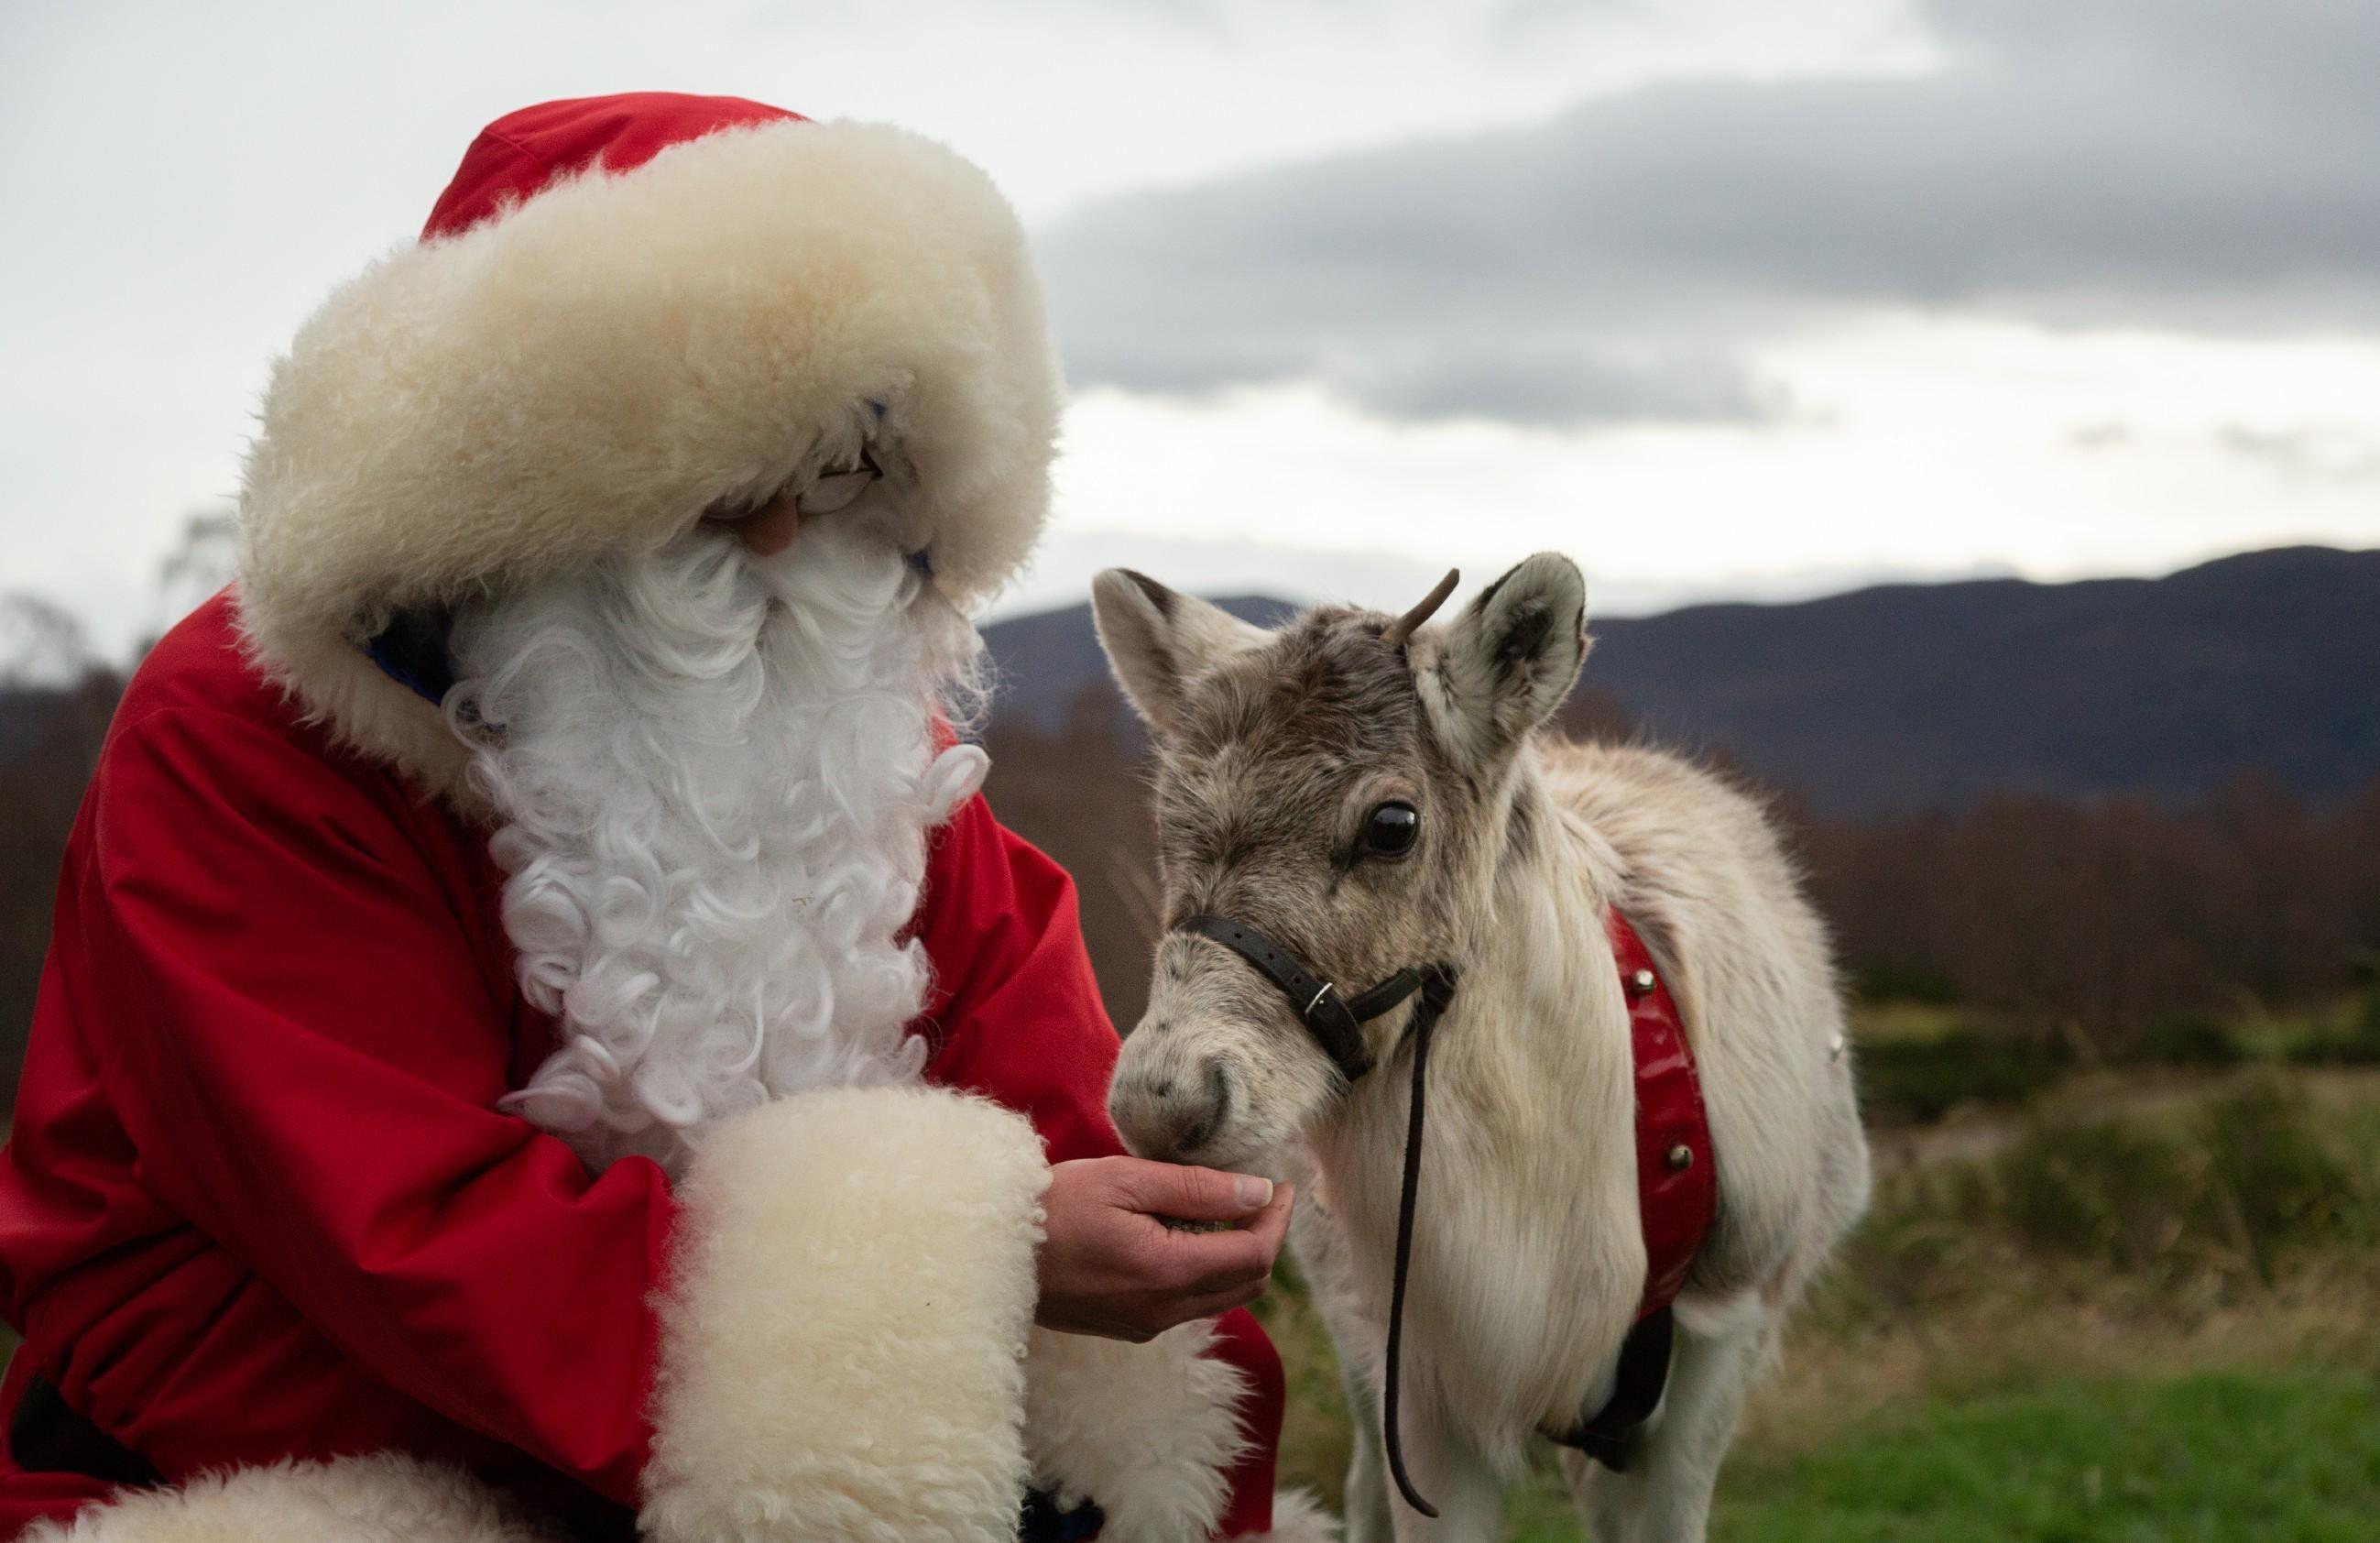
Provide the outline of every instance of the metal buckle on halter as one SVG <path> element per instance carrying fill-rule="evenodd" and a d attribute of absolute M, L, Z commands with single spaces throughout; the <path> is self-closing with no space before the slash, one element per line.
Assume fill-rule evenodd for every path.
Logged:
<path fill-rule="evenodd" d="M 1310 1022 L 1315 1009 L 1334 993 L 1335 986 L 1334 982 L 1325 981 L 1318 991 L 1301 1012 L 1301 1020 Z"/>

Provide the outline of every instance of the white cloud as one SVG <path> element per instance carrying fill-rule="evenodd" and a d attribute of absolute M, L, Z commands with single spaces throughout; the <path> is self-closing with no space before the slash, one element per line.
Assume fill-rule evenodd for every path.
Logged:
<path fill-rule="evenodd" d="M 1585 91 L 1765 59 L 1790 68 L 1897 67 L 1907 49 L 1890 34 L 1898 0 L 1813 0 L 1782 54 L 1774 43 L 1756 0 L 1696 1 L 1654 30 L 1573 29 L 1517 58 L 1489 33 L 1495 3 L 1111 5 L 1069 0 L 993 7 L 950 0 L 862 6 L 712 0 L 660 8 L 598 0 L 441 1 L 369 7 L 272 0 L 204 6 L 92 1 L 0 6 L 0 183 L 12 238 L 0 248 L 0 589 L 33 589 L 64 599 L 115 649 L 152 625 L 154 569 L 188 514 L 229 492 L 267 361 L 333 285 L 414 232 L 474 130 L 502 112 L 540 99 L 637 88 L 742 91 L 813 114 L 891 118 L 946 138 L 991 169 L 1030 218 L 1048 217 L 1093 196 L 1442 129 L 1526 120 Z"/>
<path fill-rule="evenodd" d="M 0 6 L 0 188 L 12 238 L 0 248 L 0 589 L 31 588 L 66 601 L 112 649 L 156 624 L 156 568 L 188 515 L 228 493 L 267 361 L 330 286 L 414 230 L 477 126 L 530 100 L 638 87 L 744 91 L 816 114 L 892 117 L 946 138 L 988 165 L 1044 229 L 1096 200 L 1439 137 L 1511 130 L 1651 82 L 1931 80 L 1946 55 L 1900 0 L 1674 0 L 1529 6 L 1289 0 L 795 5 L 714 0 L 664 8 L 592 0 L 358 7 L 279 1 L 209 6 L 101 3 Z M 1185 584 L 1402 603 L 1451 561 L 1480 576 L 1542 544 L 1585 560 L 1607 614 L 1716 594 L 1795 595 L 1884 576 L 2153 571 L 2207 553 L 2296 537 L 2380 542 L 2360 446 L 2380 440 L 2380 370 L 2363 343 L 2188 343 L 1937 318 L 1861 317 L 1792 336 L 1738 334 L 1702 313 L 1701 355 L 1609 356 L 1584 376 L 1556 357 L 1478 356 L 1453 398 L 1519 412 L 1535 395 L 1658 388 L 1706 418 L 1771 403 L 1768 425 L 1635 430 L 1597 437 L 1480 420 L 1398 429 L 1354 416 L 1306 387 L 1229 394 L 1198 407 L 1090 391 L 1073 419 L 1054 540 L 1020 599 L 1077 599 L 1093 566 L 1128 561 Z M 1449 371 L 1393 368 L 1393 348 L 1374 361 L 1372 385 L 1427 416 L 1448 408 Z M 1197 373 L 1196 339 L 1175 328 L 1144 363 Z M 1451 359 L 1426 314 L 1388 305 L 1384 314 Z M 2022 0 L 2008 15 L 2036 28 L 2056 10 Z M 1256 349 L 1274 340 L 1261 325 L 1221 342 Z M 1390 274 L 1390 248 L 1359 278 Z"/>
<path fill-rule="evenodd" d="M 1057 224 L 1046 244 L 1059 332 L 1080 379 L 1153 392 L 1313 380 L 1384 416 L 1421 419 L 1466 414 L 1552 424 L 1772 417 L 1789 405 L 1748 366 L 1750 346 L 1811 332 L 1877 305 L 2252 336 L 2380 331 L 2380 9 L 2342 0 L 2275 0 L 2249 8 L 2216 0 L 1931 0 L 1945 55 L 1937 70 L 1888 79 L 1857 71 L 1791 82 L 1708 79 L 1602 96 L 1543 122 L 1450 135 L 1105 200 Z"/>
<path fill-rule="evenodd" d="M 1761 352 L 1757 362 L 1806 405 L 1807 418 L 1783 427 L 1646 426 L 1581 436 L 1486 421 L 1397 426 L 1349 409 L 1312 386 L 1235 391 L 1199 406 L 1093 390 L 1075 404 L 1061 485 L 1059 530 L 1136 531 L 1157 541 L 1248 543 L 1254 566 L 1267 543 L 1295 544 L 1327 572 L 1327 553 L 1402 555 L 1403 588 L 1451 563 L 1484 577 L 1540 546 L 1570 551 L 1587 569 L 1597 612 L 1628 614 L 1714 597 L 1795 598 L 1888 578 L 1950 578 L 2001 572 L 2046 579 L 2168 570 L 2215 554 L 2295 541 L 2380 546 L 2380 486 L 2370 480 L 2285 475 L 2237 446 L 2240 427 L 2331 424 L 2317 443 L 2325 466 L 2353 462 L 2348 446 L 2380 447 L 2380 419 L 2341 404 L 2380 404 L 2380 343 L 2195 339 L 2141 333 L 2064 333 L 2017 323 L 1898 314 Z M 1357 597 L 1386 604 L 1396 584 Z"/>

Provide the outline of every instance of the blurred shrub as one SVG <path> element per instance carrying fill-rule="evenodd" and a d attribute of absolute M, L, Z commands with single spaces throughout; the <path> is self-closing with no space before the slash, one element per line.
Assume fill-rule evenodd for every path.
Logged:
<path fill-rule="evenodd" d="M 1893 964 L 1876 964 L 1858 971 L 1852 987 L 1855 999 L 1867 1003 L 1912 1002 L 1933 1006 L 1947 1006 L 1958 1002 L 1957 988 L 1948 976 L 1937 970 Z"/>
<path fill-rule="evenodd" d="M 2300 1039 L 2289 1047 L 2289 1059 L 2301 1064 L 2337 1066 L 2380 1064 L 2380 985 L 2367 986 L 2350 1009 Z"/>
<path fill-rule="evenodd" d="M 2250 1079 L 2236 1092 L 2210 1102 L 2192 1129 L 2205 1153 L 2211 1195 L 2244 1234 L 2242 1240 L 2266 1273 L 2277 1251 L 2337 1245 L 2368 1246 L 2380 1237 L 2380 1185 L 2375 1185 L 2368 1118 L 2361 1113 L 2325 1108 L 2308 1098 L 2301 1085 L 2277 1073 Z"/>
<path fill-rule="evenodd" d="M 2019 1102 L 2066 1075 L 2073 1067 L 2073 1055 L 2064 1043 L 1989 1025 L 1963 1024 L 1930 1037 L 1863 1039 L 1858 1051 L 1859 1084 L 1864 1118 L 1875 1125 L 1930 1124 L 1961 1102 Z"/>
<path fill-rule="evenodd" d="M 1967 1291 L 2026 1262 L 2139 1281 L 2176 1303 L 2270 1282 L 2293 1257 L 2313 1250 L 2370 1247 L 2380 1241 L 2380 1113 L 2318 1104 L 2285 1072 L 2254 1073 L 2195 1107 L 2112 1117 L 2038 1119 L 1991 1157 L 1918 1167 L 1888 1177 L 1848 1255 L 1855 1297 L 1909 1312 L 1941 1295 Z"/>
<path fill-rule="evenodd" d="M 2234 1067 L 2250 1057 L 2248 1050 L 2232 1026 L 2212 1016 L 2192 1014 L 2158 1019 L 2126 1048 L 2128 1060 L 2140 1064 L 2210 1069 Z"/>
<path fill-rule="evenodd" d="M 2277 1015 L 2255 1013 L 2232 1020 L 2195 1014 L 2164 1016 L 2139 1031 L 2104 1045 L 2075 1027 L 2063 1034 L 2020 1016 L 1912 1003 L 1905 999 L 1864 1005 L 1855 1013 L 1863 1110 L 1870 1124 L 1879 1127 L 1931 1124 L 1962 1103 L 2019 1104 L 2083 1068 L 2222 1072 L 2260 1061 L 2329 1067 L 2380 1065 L 2380 986 L 2374 986 L 2333 1009 Z"/>
<path fill-rule="evenodd" d="M 2041 1251 L 2081 1257 L 2119 1270 L 2139 1270 L 2168 1253 L 2188 1234 L 2199 1239 L 2220 1229 L 2189 1203 L 2204 1197 L 2204 1165 L 2186 1144 L 2128 1120 L 2062 1127 L 2036 1126 L 2004 1153 L 1983 1197 L 1998 1214 L 1985 1219 L 2004 1224 L 2022 1243 Z"/>

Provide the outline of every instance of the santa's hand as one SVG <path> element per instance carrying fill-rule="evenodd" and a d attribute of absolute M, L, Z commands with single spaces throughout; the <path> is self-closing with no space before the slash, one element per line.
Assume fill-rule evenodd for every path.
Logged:
<path fill-rule="evenodd" d="M 1217 1314 L 1251 1301 L 1264 1291 L 1290 1219 L 1294 1186 L 1248 1175 L 1116 1157 L 1057 1163 L 1044 1199 L 1046 1236 L 1038 1259 L 1039 1296 L 1036 1321 L 1053 1330 L 1141 1342 L 1179 1323 Z M 1168 1221 L 1227 1222 L 1227 1231 L 1184 1230 Z"/>

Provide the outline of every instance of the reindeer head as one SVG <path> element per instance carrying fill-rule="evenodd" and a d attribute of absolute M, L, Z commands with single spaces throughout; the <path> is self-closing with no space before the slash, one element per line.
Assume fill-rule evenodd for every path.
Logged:
<path fill-rule="evenodd" d="M 1351 995 L 1404 966 L 1464 960 L 1470 930 L 1485 914 L 1513 817 L 1514 765 L 1527 738 L 1565 697 L 1585 656 L 1584 579 L 1568 558 L 1541 553 L 1482 590 L 1450 624 L 1423 626 L 1451 588 L 1454 575 L 1405 617 L 1331 607 L 1308 612 L 1270 634 L 1135 573 L 1109 569 L 1093 585 L 1098 632 L 1122 686 L 1156 737 L 1158 844 L 1166 927 L 1206 912 L 1252 924 Z M 1111 1090 L 1111 1111 L 1130 1147 L 1147 1156 L 1230 1167 L 1305 1130 L 1330 1106 L 1345 1081 L 1277 988 L 1223 944 L 1171 929 L 1160 941 L 1149 1007 L 1127 1043 Z M 1369 1051 L 1384 1058 L 1409 1016 L 1401 1007 L 1365 1026 Z"/>

